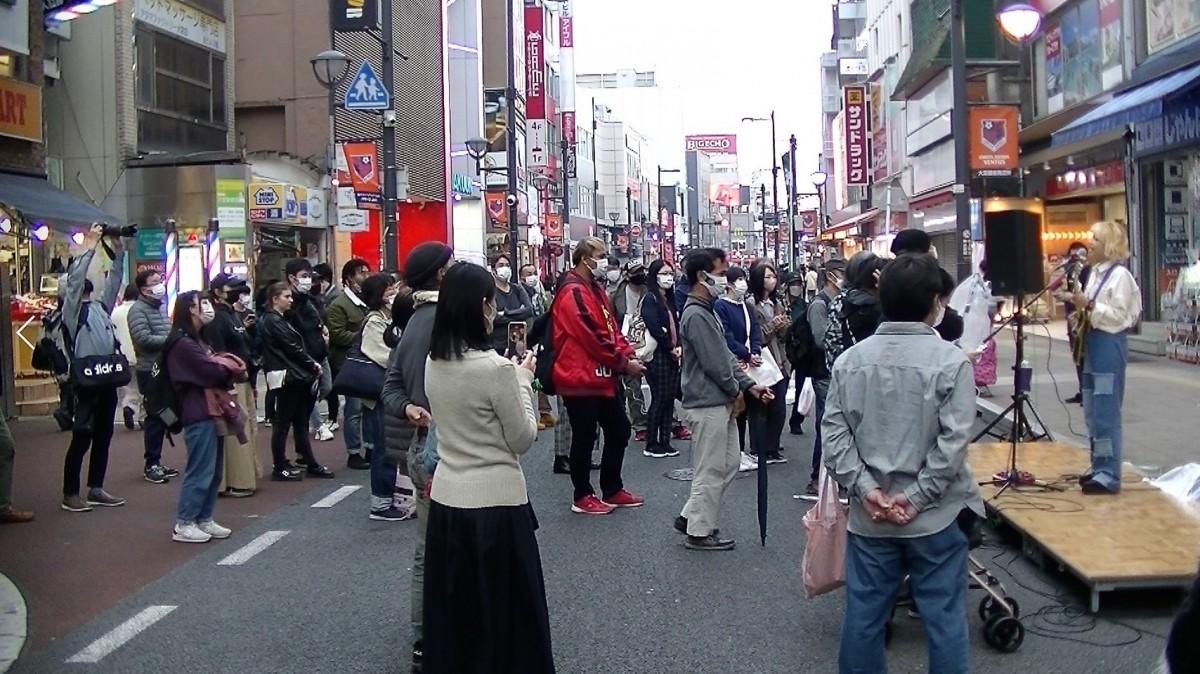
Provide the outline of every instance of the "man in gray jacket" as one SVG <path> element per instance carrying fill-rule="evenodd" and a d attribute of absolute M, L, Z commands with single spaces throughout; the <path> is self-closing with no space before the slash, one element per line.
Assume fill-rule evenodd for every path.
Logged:
<path fill-rule="evenodd" d="M 874 335 L 846 350 L 834 364 L 821 430 L 825 440 L 825 466 L 851 496 L 846 549 L 846 606 L 839 662 L 841 672 L 885 672 L 884 626 L 892 612 L 897 591 L 906 574 L 929 639 L 929 671 L 966 672 L 969 667 L 965 581 L 968 541 L 958 521 L 984 515 L 983 504 L 966 457 L 976 406 L 972 366 L 959 348 L 943 340 L 933 328 L 943 318 L 942 279 L 937 262 L 929 254 L 901 255 L 884 270 L 880 281 L 880 299 L 885 320 Z"/>
<path fill-rule="evenodd" d="M 130 309 L 127 318 L 130 335 L 137 358 L 136 369 L 138 389 L 144 395 L 149 389 L 152 368 L 158 361 L 170 332 L 170 326 L 163 307 L 166 295 L 166 287 L 159 272 L 148 268 L 138 273 L 134 280 L 140 296 Z M 155 484 L 162 484 L 179 475 L 177 470 L 162 465 L 161 460 L 163 443 L 166 431 L 165 427 L 157 416 L 147 415 L 144 422 L 144 479 Z"/>
<path fill-rule="evenodd" d="M 690 290 L 680 321 L 679 335 L 683 351 L 682 366 L 682 403 L 684 420 L 691 425 L 694 475 L 689 498 L 675 524 L 676 531 L 687 534 L 686 548 L 694 550 L 733 550 L 734 540 L 718 538 L 717 520 L 723 495 L 738 473 L 740 456 L 735 407 L 741 396 L 746 393 L 763 402 L 769 402 L 773 397 L 769 389 L 754 382 L 741 368 L 726 344 L 723 328 L 713 311 L 713 303 L 724 293 L 726 264 L 723 259 L 706 250 L 692 252 L 683 263 Z"/>
<path fill-rule="evenodd" d="M 387 439 L 387 451 L 401 454 L 398 465 L 412 479 L 417 503 L 418 530 L 412 570 L 411 612 L 414 672 L 420 665 L 422 655 L 425 528 L 428 522 L 430 503 L 426 490 L 436 464 L 436 438 L 425 390 L 425 367 L 429 353 L 439 289 L 446 272 L 454 263 L 452 250 L 441 242 L 426 242 L 413 249 L 406 261 L 405 278 L 413 293 L 415 310 L 403 332 L 400 341 L 391 353 L 382 396 L 389 427 L 399 425 L 399 431 Z"/>

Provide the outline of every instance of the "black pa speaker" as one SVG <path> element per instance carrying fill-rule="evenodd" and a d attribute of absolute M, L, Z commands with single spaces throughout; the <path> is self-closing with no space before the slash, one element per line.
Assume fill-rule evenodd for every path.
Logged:
<path fill-rule="evenodd" d="M 1040 214 L 1023 210 L 1008 210 L 984 213 L 985 255 L 987 266 L 986 278 L 992 285 L 993 294 L 999 296 L 1012 296 L 1038 293 L 1043 287 L 1043 248 L 1040 230 Z"/>

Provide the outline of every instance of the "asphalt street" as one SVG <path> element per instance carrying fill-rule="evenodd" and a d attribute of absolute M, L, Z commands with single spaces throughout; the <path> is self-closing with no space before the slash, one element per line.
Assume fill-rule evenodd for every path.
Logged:
<path fill-rule="evenodd" d="M 631 449 L 624 469 L 628 488 L 647 496 L 647 506 L 602 518 L 571 514 L 569 478 L 550 474 L 552 434 L 546 431 L 523 463 L 537 516 L 557 665 L 560 672 L 833 672 L 835 668 L 843 600 L 841 592 L 805 600 L 799 570 L 803 541 L 800 519 L 808 504 L 791 497 L 806 482 L 812 433 L 785 438 L 790 464 L 770 467 L 770 527 L 766 547 L 758 545 L 754 478 L 742 477 L 731 489 L 720 527 L 739 541 L 733 553 L 688 552 L 670 525 L 685 499 L 687 484 L 664 479 L 663 473 L 688 459 L 651 460 Z M 64 637 L 27 649 L 13 672 L 405 672 L 409 662 L 409 577 L 416 522 L 384 523 L 367 520 L 367 474 L 342 470 L 336 480 L 317 485 L 263 517 L 236 512 L 220 501 L 217 519 L 235 530 L 232 539 L 205 545 L 200 553 L 131 593 Z M 1035 569 L 991 531 L 988 545 L 976 552 L 1020 602 L 1028 634 L 1019 652 L 1001 655 L 985 645 L 976 608 L 983 594 L 974 590 L 969 597 L 973 666 L 975 672 L 1153 672 L 1180 596 L 1172 592 L 1111 595 L 1098 619 L 1079 613 L 1085 594 L 1065 575 Z M 898 611 L 889 657 L 892 672 L 925 671 L 925 641 L 920 622 Z M 179 547 L 164 534 L 160 548 Z"/>

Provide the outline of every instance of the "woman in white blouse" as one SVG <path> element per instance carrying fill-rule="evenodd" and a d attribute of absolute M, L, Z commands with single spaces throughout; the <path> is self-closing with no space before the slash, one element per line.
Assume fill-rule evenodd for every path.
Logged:
<path fill-rule="evenodd" d="M 1084 337 L 1083 402 L 1089 435 L 1092 461 L 1091 471 L 1079 480 L 1084 494 L 1092 495 L 1116 494 L 1120 492 L 1122 439 L 1121 410 L 1124 396 L 1128 346 L 1127 334 L 1139 321 L 1142 305 L 1141 292 L 1132 274 L 1123 263 L 1130 257 L 1129 244 L 1124 225 L 1114 222 L 1099 222 L 1092 226 L 1089 259 L 1093 266 L 1084 291 L 1074 294 L 1073 304 L 1087 311 L 1089 327 Z"/>

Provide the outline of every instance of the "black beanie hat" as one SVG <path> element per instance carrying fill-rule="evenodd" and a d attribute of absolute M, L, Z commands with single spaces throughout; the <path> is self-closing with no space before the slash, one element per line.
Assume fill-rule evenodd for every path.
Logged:
<path fill-rule="evenodd" d="M 438 270 L 445 266 L 453 254 L 452 248 L 441 242 L 431 241 L 420 244 L 411 251 L 405 263 L 404 274 L 407 285 L 415 290 L 420 290 L 434 278 Z"/>
<path fill-rule="evenodd" d="M 931 248 L 931 240 L 928 234 L 922 230 L 909 228 L 902 230 L 895 235 L 890 250 L 894 255 L 898 255 L 906 253 L 912 253 L 925 254 L 930 252 Z"/>

